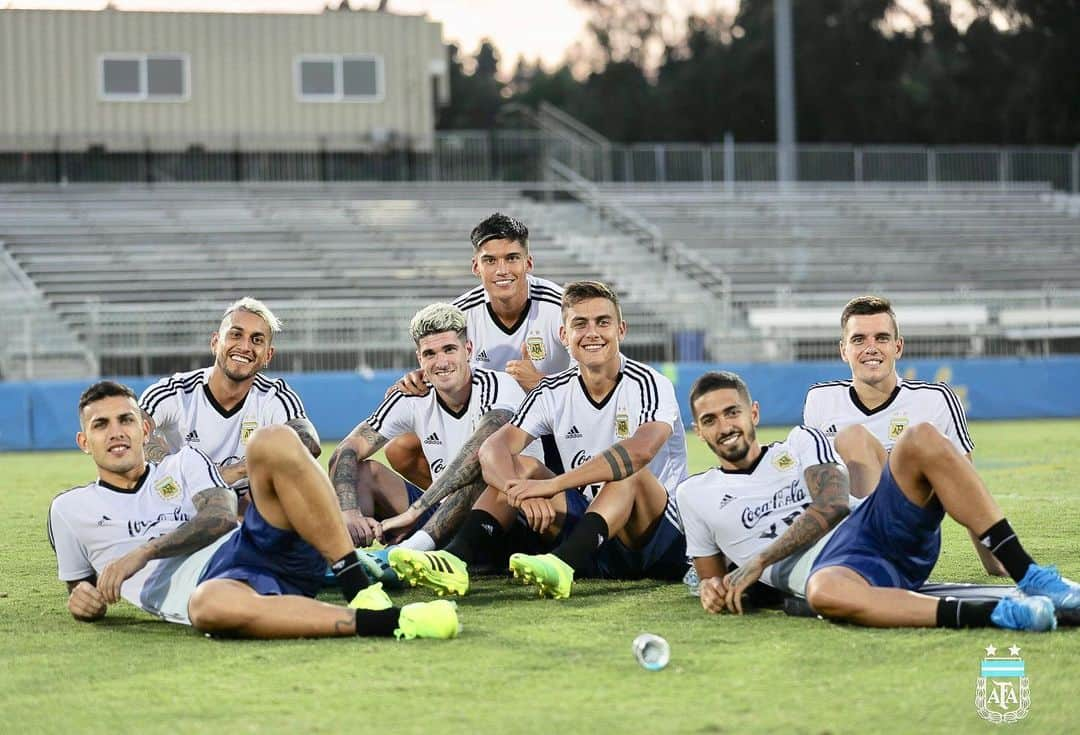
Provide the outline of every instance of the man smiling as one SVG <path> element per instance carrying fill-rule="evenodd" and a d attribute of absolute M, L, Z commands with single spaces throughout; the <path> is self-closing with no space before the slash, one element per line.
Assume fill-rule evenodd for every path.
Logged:
<path fill-rule="evenodd" d="M 281 331 L 281 322 L 261 301 L 246 296 L 229 306 L 209 343 L 215 361 L 209 367 L 165 377 L 142 392 L 139 404 L 151 425 L 151 436 L 147 446 L 147 457 L 156 462 L 187 444 L 198 448 L 217 464 L 225 481 L 241 495 L 247 491 L 246 443 L 256 428 L 283 423 L 296 431 L 304 445 L 315 458 L 322 452 L 316 429 L 307 418 L 300 397 L 281 379 L 270 379 L 261 374 L 274 356 L 273 336 Z"/>

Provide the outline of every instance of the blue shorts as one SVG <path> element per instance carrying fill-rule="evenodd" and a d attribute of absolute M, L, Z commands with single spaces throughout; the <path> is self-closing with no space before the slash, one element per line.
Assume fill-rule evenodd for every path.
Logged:
<path fill-rule="evenodd" d="M 810 575 L 825 567 L 840 566 L 852 569 L 874 586 L 916 590 L 925 583 L 938 559 L 941 542 L 940 525 L 945 512 L 935 495 L 925 507 L 918 507 L 905 496 L 893 477 L 887 462 L 877 487 L 836 530 L 813 564 Z"/>
<path fill-rule="evenodd" d="M 320 553 L 294 531 L 279 529 L 269 524 L 258 511 L 253 498 L 246 511 L 241 526 L 213 555 L 199 578 L 198 583 L 211 579 L 234 579 L 246 583 L 261 595 L 293 594 L 314 597 L 322 586 L 327 563 Z"/>
<path fill-rule="evenodd" d="M 647 541 L 640 549 L 632 550 L 616 538 L 610 538 L 598 549 L 589 568 L 575 571 L 575 578 L 595 577 L 605 579 L 633 580 L 647 578 L 677 581 L 682 579 L 688 568 L 685 534 L 682 530 L 674 499 L 669 497 L 663 514 Z M 589 501 L 581 492 L 567 491 L 567 522 L 559 536 L 560 544 L 588 509 Z"/>
<path fill-rule="evenodd" d="M 416 501 L 424 494 L 424 490 L 405 480 L 405 485 L 407 493 L 408 504 L 410 505 Z M 430 518 L 434 515 L 438 508 L 437 504 L 424 512 L 418 519 L 414 527 L 418 529 L 422 528 Z"/>

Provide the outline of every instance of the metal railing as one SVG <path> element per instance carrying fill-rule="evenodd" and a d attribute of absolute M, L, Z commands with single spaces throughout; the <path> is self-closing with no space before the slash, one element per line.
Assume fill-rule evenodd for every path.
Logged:
<path fill-rule="evenodd" d="M 546 105 L 531 119 L 538 129 L 514 129 L 438 131 L 426 147 L 358 147 L 354 137 L 275 137 L 264 141 L 226 137 L 213 146 L 188 147 L 156 137 L 88 134 L 70 138 L 55 136 L 38 140 L 0 136 L 0 183 L 224 181 L 245 182 L 278 181 L 544 181 L 553 159 L 590 181 L 635 183 L 712 182 L 776 182 L 779 151 L 776 145 L 727 142 L 715 144 L 673 143 L 614 144 L 556 108 Z M 1041 147 L 802 144 L 796 146 L 798 181 L 815 182 L 948 184 L 952 183 L 1047 183 L 1057 190 L 1080 195 L 1080 147 Z M 87 139 L 101 142 L 87 150 Z"/>

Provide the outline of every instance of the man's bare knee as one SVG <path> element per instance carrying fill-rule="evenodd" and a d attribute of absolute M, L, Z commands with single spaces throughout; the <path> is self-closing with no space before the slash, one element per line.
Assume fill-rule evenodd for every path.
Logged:
<path fill-rule="evenodd" d="M 879 451 L 883 455 L 884 449 L 876 438 L 862 425 L 852 425 L 841 430 L 837 433 L 834 441 L 837 452 L 846 462 L 852 457 L 879 456 Z"/>
<path fill-rule="evenodd" d="M 893 450 L 893 455 L 897 457 L 898 461 L 913 459 L 924 465 L 928 462 L 952 455 L 961 456 L 951 443 L 936 427 L 929 423 L 919 423 L 908 427 L 902 432 Z"/>
<path fill-rule="evenodd" d="M 256 430 L 251 436 L 246 444 L 245 455 L 250 463 L 262 464 L 287 457 L 289 453 L 301 450 L 306 451 L 295 431 L 286 425 L 276 424 L 262 427 Z"/>
<path fill-rule="evenodd" d="M 814 610 L 824 617 L 832 619 L 847 619 L 853 616 L 857 611 L 856 607 L 852 601 L 850 595 L 846 594 L 844 581 L 833 569 L 825 569 L 814 574 L 808 581 L 806 589 L 806 595 L 807 601 Z"/>
<path fill-rule="evenodd" d="M 233 631 L 239 628 L 242 622 L 236 612 L 238 608 L 227 601 L 232 591 L 224 587 L 221 580 L 210 580 L 199 585 L 194 591 L 188 603 L 188 615 L 193 627 L 203 632 L 216 632 Z"/>

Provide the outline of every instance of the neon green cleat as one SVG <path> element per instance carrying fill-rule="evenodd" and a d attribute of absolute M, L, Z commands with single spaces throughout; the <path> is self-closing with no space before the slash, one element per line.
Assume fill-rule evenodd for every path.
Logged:
<path fill-rule="evenodd" d="M 456 610 L 456 603 L 448 600 L 437 600 L 430 602 L 411 603 L 402 608 L 399 616 L 398 627 L 393 634 L 399 639 L 410 640 L 416 638 L 447 639 L 456 637 L 461 629 Z"/>
<path fill-rule="evenodd" d="M 382 583 L 375 583 L 360 591 L 347 606 L 353 609 L 370 610 L 376 611 L 388 609 L 393 607 L 393 603 L 382 587 Z"/>
<path fill-rule="evenodd" d="M 469 590 L 469 580 L 467 566 L 463 561 L 447 551 L 422 552 L 397 546 L 389 552 L 388 559 L 391 567 L 398 576 L 411 586 L 420 585 L 434 590 L 440 597 L 446 594 L 463 595 Z"/>
<path fill-rule="evenodd" d="M 510 557 L 509 566 L 515 580 L 525 584 L 535 584 L 541 597 L 551 597 L 555 599 L 565 599 L 570 596 L 573 582 L 574 570 L 561 559 L 553 554 L 531 555 L 516 553 Z"/>

